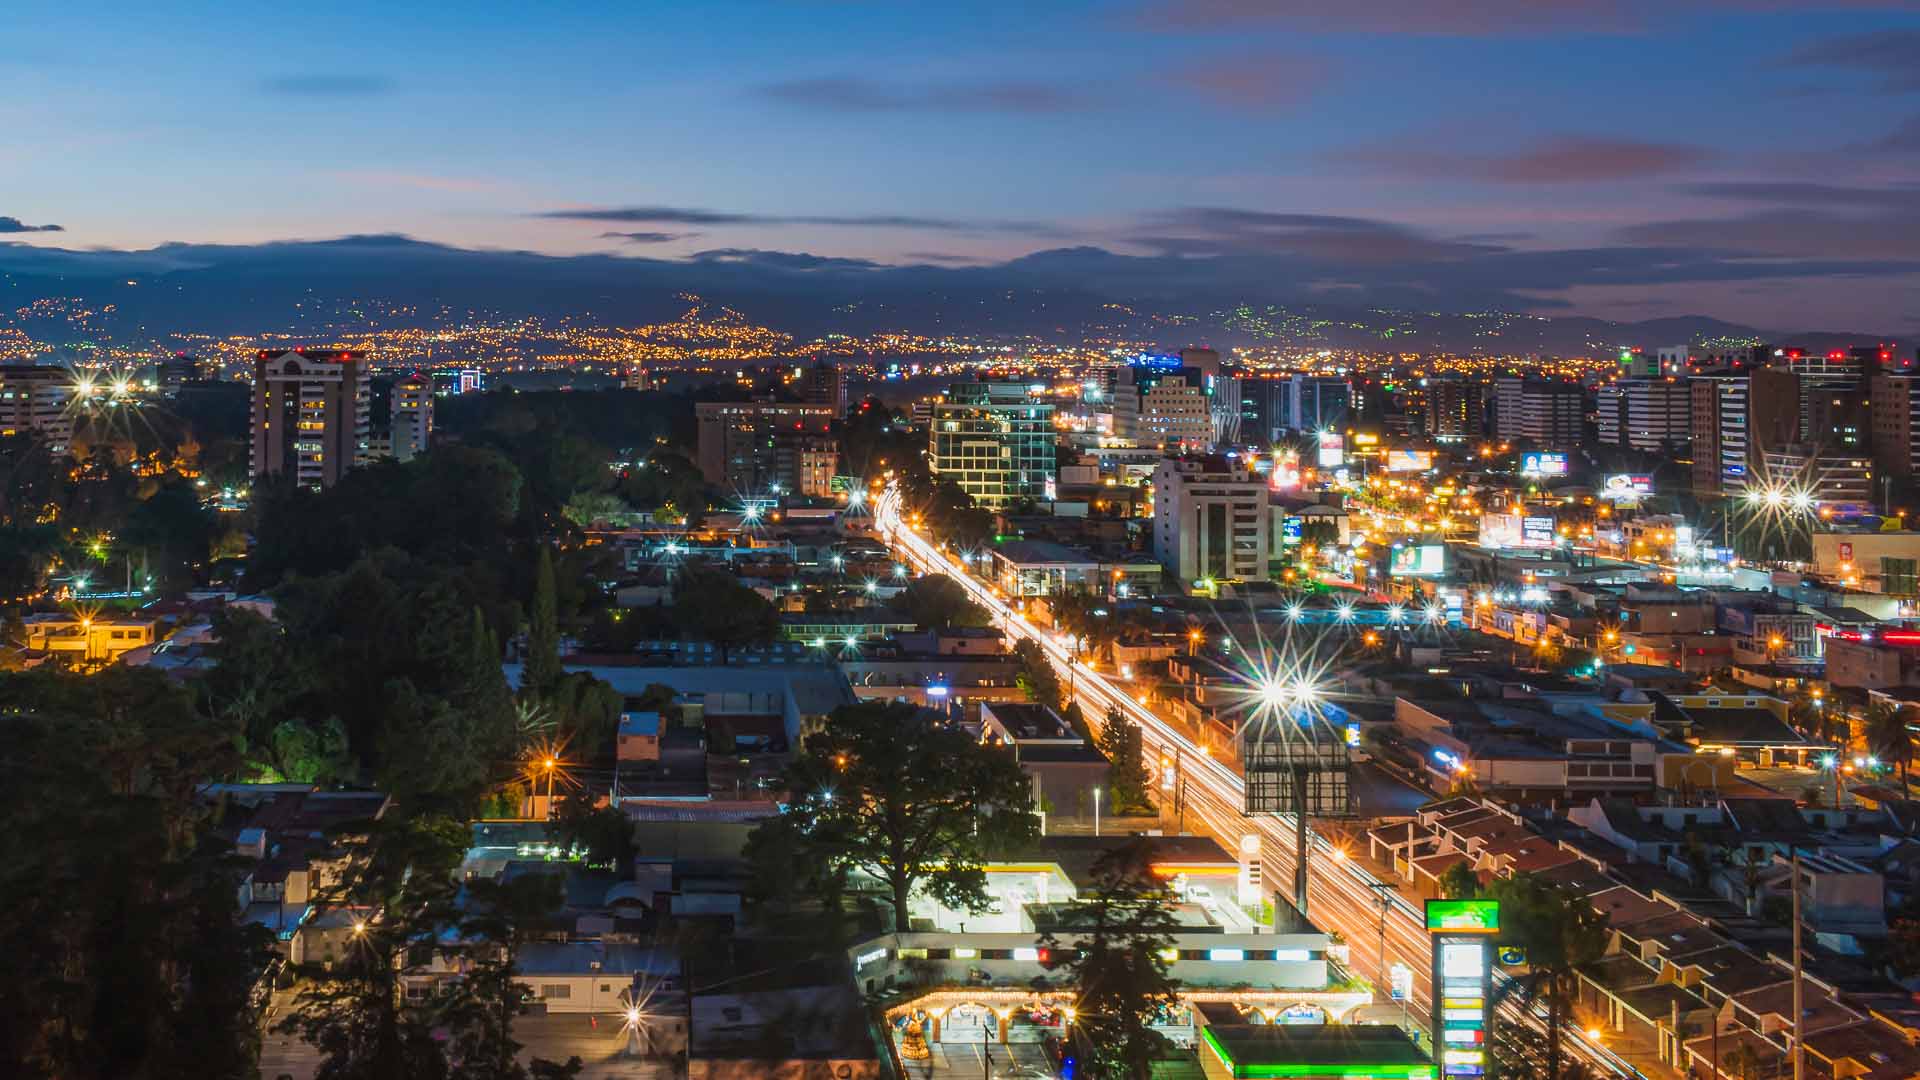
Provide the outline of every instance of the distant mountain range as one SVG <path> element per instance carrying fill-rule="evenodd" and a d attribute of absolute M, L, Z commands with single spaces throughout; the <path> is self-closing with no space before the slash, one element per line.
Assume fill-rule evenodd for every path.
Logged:
<path fill-rule="evenodd" d="M 1509 311 L 1422 311 L 1415 297 L 1375 288 L 1368 306 L 1341 306 L 1303 299 L 1294 285 L 1260 285 L 1259 267 L 1226 259 L 1150 260 L 1086 248 L 1043 252 L 993 266 L 886 266 L 861 260 L 754 250 L 717 251 L 682 260 L 461 249 L 394 236 L 240 246 L 168 245 L 141 252 L 74 251 L 0 243 L 0 325 L 56 345 L 99 338 L 129 346 L 179 333 L 223 335 L 448 325 L 529 317 L 621 327 L 671 321 L 686 311 L 690 292 L 806 342 L 834 334 L 862 337 L 879 332 L 1055 344 L 1101 341 L 1148 342 L 1161 349 L 1193 344 L 1496 354 L 1604 355 L 1623 347 L 1701 342 L 1788 341 L 1818 349 L 1883 342 L 1910 349 L 1911 343 L 1876 334 L 1747 327 L 1702 316 L 1622 323 L 1586 317 L 1516 314 Z"/>

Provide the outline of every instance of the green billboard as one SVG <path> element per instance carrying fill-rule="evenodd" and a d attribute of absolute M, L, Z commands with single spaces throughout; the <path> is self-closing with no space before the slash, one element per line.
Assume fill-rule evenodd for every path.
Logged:
<path fill-rule="evenodd" d="M 1428 900 L 1425 905 L 1426 923 L 1429 933 L 1476 933 L 1493 934 L 1499 931 L 1499 905 L 1497 900 Z"/>

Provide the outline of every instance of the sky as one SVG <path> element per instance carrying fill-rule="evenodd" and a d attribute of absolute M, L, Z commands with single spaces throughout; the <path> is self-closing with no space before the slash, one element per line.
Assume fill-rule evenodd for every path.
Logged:
<path fill-rule="evenodd" d="M 455 247 L 703 261 L 798 253 L 877 264 L 983 268 L 1067 248 L 1122 276 L 1180 275 L 1210 261 L 1310 297 L 1507 303 L 1629 320 L 1698 313 L 1765 325 L 1914 332 L 1920 316 L 1920 0 L 968 0 L 821 0 L 263 5 L 15 2 L 0 51 L 0 270 L 39 249 L 139 251 L 170 243 L 240 245 L 391 232 Z"/>

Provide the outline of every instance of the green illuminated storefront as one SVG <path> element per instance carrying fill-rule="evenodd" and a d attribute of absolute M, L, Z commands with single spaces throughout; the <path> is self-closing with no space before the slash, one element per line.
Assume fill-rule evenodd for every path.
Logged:
<path fill-rule="evenodd" d="M 1397 1028 L 1370 1026 L 1211 1026 L 1202 1031 L 1199 1055 L 1202 1067 L 1209 1080 L 1436 1080 L 1436 1065 Z"/>

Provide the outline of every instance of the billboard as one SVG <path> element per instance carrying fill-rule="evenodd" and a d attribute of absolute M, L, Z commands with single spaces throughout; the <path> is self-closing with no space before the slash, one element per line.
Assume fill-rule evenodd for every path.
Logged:
<path fill-rule="evenodd" d="M 1438 544 L 1397 546 L 1393 551 L 1390 573 L 1392 577 L 1419 577 L 1440 576 L 1445 573 L 1445 547 Z"/>
<path fill-rule="evenodd" d="M 1651 476 L 1643 474 L 1611 474 L 1603 478 L 1602 496 L 1618 503 L 1636 502 L 1641 498 L 1653 493 L 1653 482 Z"/>
<path fill-rule="evenodd" d="M 1521 475 L 1538 476 L 1565 476 L 1568 471 L 1568 459 L 1566 453 L 1550 452 L 1531 452 L 1521 455 Z"/>
<path fill-rule="evenodd" d="M 1527 516 L 1521 520 L 1521 546 L 1532 547 L 1550 547 L 1555 545 L 1555 518 L 1548 516 Z"/>
<path fill-rule="evenodd" d="M 1345 441 L 1344 436 L 1338 433 L 1327 431 L 1318 435 L 1317 465 L 1322 468 L 1336 468 L 1344 464 L 1344 451 Z"/>
<path fill-rule="evenodd" d="M 1432 468 L 1432 453 L 1427 451 L 1389 450 L 1386 459 L 1386 469 L 1390 472 L 1413 471 L 1426 471 Z"/>
<path fill-rule="evenodd" d="M 1429 933 L 1459 933 L 1494 934 L 1500 931 L 1499 906 L 1498 900 L 1426 900 L 1425 905 L 1426 923 Z"/>
<path fill-rule="evenodd" d="M 1302 542 L 1303 520 L 1300 516 L 1295 515 L 1283 517 L 1281 524 L 1281 540 L 1283 545 L 1297 545 Z"/>
<path fill-rule="evenodd" d="M 1296 489 L 1301 485 L 1301 472 L 1298 452 L 1290 448 L 1277 453 L 1270 475 L 1270 485 L 1273 490 L 1280 491 Z"/>

